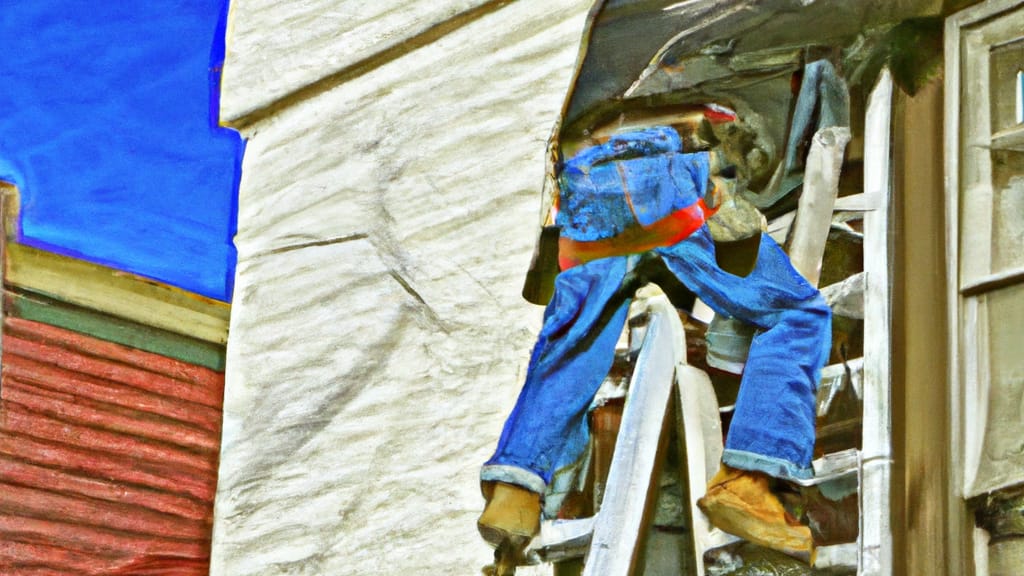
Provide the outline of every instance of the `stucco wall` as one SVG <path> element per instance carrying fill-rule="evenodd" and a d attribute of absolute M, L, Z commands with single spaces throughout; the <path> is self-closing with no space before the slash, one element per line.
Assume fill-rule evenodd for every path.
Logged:
<path fill-rule="evenodd" d="M 307 24 L 316 13 L 360 12 L 358 2 L 277 3 L 232 1 L 228 54 L 224 76 L 222 121 L 241 127 L 248 140 L 240 192 L 237 243 L 239 257 L 228 350 L 223 443 L 215 518 L 212 575 L 265 574 L 473 574 L 492 556 L 476 534 L 475 520 L 482 505 L 477 478 L 479 464 L 488 457 L 517 393 L 541 312 L 518 295 L 534 242 L 546 142 L 569 84 L 589 0 L 523 0 L 493 3 L 447 2 L 413 27 L 399 23 L 377 43 Z M 337 56 L 377 46 L 382 56 L 348 65 Z M 303 75 L 267 73 L 301 66 Z M 418 4 L 390 3 L 417 13 Z"/>

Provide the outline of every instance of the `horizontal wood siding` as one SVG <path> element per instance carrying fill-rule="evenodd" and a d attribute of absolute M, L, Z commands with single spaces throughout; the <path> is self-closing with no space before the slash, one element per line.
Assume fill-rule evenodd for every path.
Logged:
<path fill-rule="evenodd" d="M 201 340 L 66 303 L 34 293 L 30 290 L 18 289 L 19 291 L 7 290 L 4 296 L 5 315 L 21 318 L 67 329 L 133 348 L 143 350 L 223 372 L 225 351 L 223 345 Z"/>
<path fill-rule="evenodd" d="M 7 317 L 3 326 L 3 370 L 0 390 L 0 574 L 7 576 L 65 575 L 204 575 L 208 573 L 213 504 L 216 484 L 224 380 L 221 372 L 25 319 Z"/>
<path fill-rule="evenodd" d="M 7 244 L 4 277 L 5 284 L 34 292 L 62 302 L 186 336 L 222 345 L 226 343 L 230 309 L 230 304 L 201 296 L 145 278 L 82 260 L 67 257 L 12 242 Z"/>

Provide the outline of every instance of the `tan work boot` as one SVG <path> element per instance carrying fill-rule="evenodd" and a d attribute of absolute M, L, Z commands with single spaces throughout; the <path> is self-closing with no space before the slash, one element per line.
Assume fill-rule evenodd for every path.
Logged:
<path fill-rule="evenodd" d="M 483 539 L 495 548 L 495 563 L 484 568 L 484 573 L 496 576 L 513 575 L 517 565 L 526 564 L 525 552 L 530 542 L 539 531 L 541 506 L 539 494 L 515 485 L 498 482 L 485 482 L 482 487 L 487 504 L 478 521 L 478 529 Z"/>
<path fill-rule="evenodd" d="M 777 550 L 813 565 L 815 549 L 810 529 L 802 525 L 786 512 L 778 498 L 770 490 L 768 478 L 765 474 L 731 468 L 723 464 L 719 471 L 709 483 L 706 495 L 698 500 L 698 505 L 708 518 L 712 525 L 755 544 Z"/>
<path fill-rule="evenodd" d="M 483 486 L 488 503 L 478 521 L 478 528 L 484 540 L 496 547 L 504 540 L 510 538 L 530 540 L 540 529 L 540 495 L 519 486 L 498 482 Z"/>

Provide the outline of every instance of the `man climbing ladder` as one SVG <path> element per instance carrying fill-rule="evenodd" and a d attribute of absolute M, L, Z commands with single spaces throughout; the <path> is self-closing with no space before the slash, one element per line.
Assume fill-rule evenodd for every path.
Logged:
<path fill-rule="evenodd" d="M 808 559 L 814 554 L 810 530 L 790 518 L 770 488 L 770 479 L 809 479 L 814 439 L 815 388 L 830 347 L 831 312 L 816 289 L 794 270 L 783 250 L 766 234 L 762 234 L 753 270 L 742 276 L 723 270 L 716 261 L 715 247 L 705 221 L 718 204 L 712 176 L 720 168 L 717 154 L 706 152 L 685 153 L 679 135 L 672 127 L 656 127 L 618 135 L 582 151 L 565 163 L 559 174 L 559 273 L 517 404 L 507 420 L 494 455 L 481 469 L 482 488 L 487 504 L 477 524 L 484 539 L 507 554 L 520 555 L 539 529 L 542 497 L 555 472 L 577 460 L 588 443 L 586 411 L 610 367 L 632 294 L 622 292 L 623 281 L 642 256 L 660 258 L 670 272 L 719 314 L 746 322 L 759 329 L 750 349 L 720 469 L 699 504 L 713 525 L 750 541 Z"/>

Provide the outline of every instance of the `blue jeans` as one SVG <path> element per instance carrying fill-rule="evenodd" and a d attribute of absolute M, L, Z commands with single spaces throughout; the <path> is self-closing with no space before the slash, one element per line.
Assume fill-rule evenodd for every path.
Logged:
<path fill-rule="evenodd" d="M 815 435 L 815 395 L 820 371 L 830 351 L 831 311 L 820 294 L 791 265 L 785 253 L 767 234 L 762 235 L 756 267 L 744 278 L 722 270 L 716 263 L 714 246 L 706 226 L 678 244 L 653 250 L 674 275 L 717 313 L 737 318 L 759 328 L 749 352 L 722 461 L 735 468 L 758 471 L 780 478 L 809 478 Z M 619 289 L 628 270 L 628 256 L 603 258 L 563 271 L 556 279 L 554 295 L 545 312 L 544 320 L 518 401 L 506 422 L 494 456 L 482 467 L 481 480 L 513 483 L 543 494 L 555 471 L 576 462 L 588 444 L 587 409 L 611 366 L 632 294 L 625 294 Z"/>

